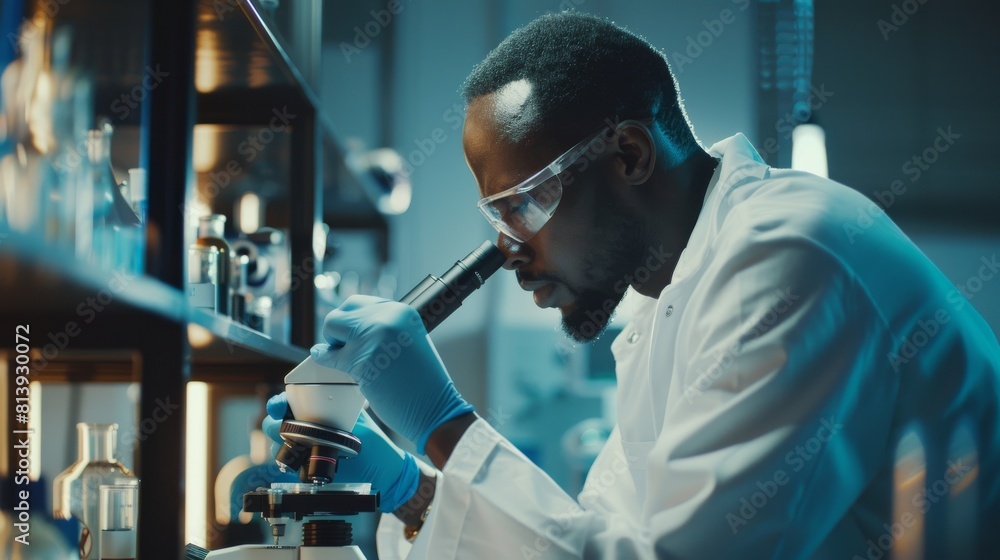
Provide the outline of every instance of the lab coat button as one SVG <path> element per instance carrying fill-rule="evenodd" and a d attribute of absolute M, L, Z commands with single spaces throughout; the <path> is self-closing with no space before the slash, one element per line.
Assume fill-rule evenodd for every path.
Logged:
<path fill-rule="evenodd" d="M 665 311 L 665 315 L 666 317 L 670 317 L 673 313 L 673 305 L 668 305 Z"/>
<path fill-rule="evenodd" d="M 632 331 L 626 340 L 630 343 L 633 344 L 639 339 L 639 333 L 636 331 Z"/>

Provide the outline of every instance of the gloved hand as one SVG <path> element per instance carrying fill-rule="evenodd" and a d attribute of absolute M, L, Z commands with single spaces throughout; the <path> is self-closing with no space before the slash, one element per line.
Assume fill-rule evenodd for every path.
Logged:
<path fill-rule="evenodd" d="M 427 333 L 417 311 L 408 305 L 376 297 L 355 295 L 350 297 L 337 309 L 330 312 L 325 319 L 324 336 L 328 343 L 312 347 L 312 358 L 320 364 L 346 372 L 357 382 L 372 408 L 386 424 L 415 444 L 419 453 L 424 453 L 428 438 L 435 429 L 447 421 L 474 410 L 458 393 Z"/>
<path fill-rule="evenodd" d="M 358 456 L 338 461 L 335 482 L 371 483 L 374 489 L 380 491 L 380 509 L 387 514 L 393 512 L 412 498 L 417 489 L 419 481 L 419 469 L 413 456 L 397 447 L 376 424 L 366 412 L 362 411 L 352 433 L 361 440 L 362 449 Z M 288 403 L 284 392 L 269 399 L 266 407 L 268 414 L 261 425 L 263 430 L 275 443 L 282 444 L 279 432 L 282 421 L 288 413 Z"/>

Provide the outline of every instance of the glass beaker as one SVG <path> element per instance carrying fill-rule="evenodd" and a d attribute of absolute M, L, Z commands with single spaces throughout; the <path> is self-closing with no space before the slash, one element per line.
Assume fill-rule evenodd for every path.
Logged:
<path fill-rule="evenodd" d="M 136 540 L 138 497 L 138 479 L 122 479 L 111 485 L 100 485 L 100 550 L 101 560 L 136 560 Z"/>
<path fill-rule="evenodd" d="M 212 246 L 190 245 L 189 253 L 187 295 L 189 303 L 192 307 L 203 308 L 214 312 L 218 311 L 219 258 L 220 253 L 217 247 Z"/>
<path fill-rule="evenodd" d="M 135 477 L 116 457 L 118 424 L 77 423 L 78 459 L 53 480 L 53 516 L 58 519 L 76 519 L 80 524 L 78 547 L 81 559 L 100 560 L 100 544 L 97 536 L 100 508 L 100 486 Z"/>

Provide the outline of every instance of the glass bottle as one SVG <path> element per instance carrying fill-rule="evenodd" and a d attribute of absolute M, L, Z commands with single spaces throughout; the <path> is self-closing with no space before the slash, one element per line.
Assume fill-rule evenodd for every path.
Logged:
<path fill-rule="evenodd" d="M 134 271 L 138 274 L 143 274 L 145 270 L 145 255 L 147 220 L 148 211 L 146 170 L 142 168 L 132 168 L 128 169 L 129 177 L 129 199 L 131 207 L 139 221 L 137 228 L 137 236 L 133 247 L 134 253 Z"/>
<path fill-rule="evenodd" d="M 106 270 L 114 269 L 115 238 L 117 226 L 114 217 L 114 192 L 117 188 L 117 183 L 112 173 L 110 163 L 110 146 L 113 129 L 111 124 L 107 121 L 98 124 L 98 128 L 88 131 L 88 157 L 91 173 L 92 206 L 90 210 L 92 214 L 92 232 L 91 262 Z"/>
<path fill-rule="evenodd" d="M 229 243 L 225 240 L 224 235 L 226 216 L 219 214 L 200 217 L 199 223 L 198 238 L 192 246 L 197 247 L 216 247 L 219 252 L 217 263 L 216 285 L 217 291 L 216 304 L 218 313 L 229 317 L 233 291 L 233 251 Z"/>
<path fill-rule="evenodd" d="M 138 273 L 136 258 L 136 246 L 139 242 L 141 221 L 124 195 L 115 177 L 111 162 L 111 144 L 114 128 L 108 119 L 102 118 L 98 123 L 97 128 L 88 132 L 88 157 L 92 174 L 93 204 L 94 251 L 97 265 L 106 270 L 115 269 Z"/>
<path fill-rule="evenodd" d="M 212 312 L 218 312 L 218 268 L 219 250 L 213 246 L 206 246 L 192 245 L 189 249 L 187 296 L 188 301 L 191 306 L 208 310 Z"/>
<path fill-rule="evenodd" d="M 100 560 L 99 540 L 100 486 L 117 483 L 122 479 L 135 479 L 134 475 L 116 458 L 117 434 L 118 424 L 78 423 L 78 459 L 53 480 L 53 516 L 58 519 L 75 519 L 80 523 L 79 550 L 81 559 Z"/>
<path fill-rule="evenodd" d="M 51 119 L 54 144 L 52 158 L 57 177 L 57 187 L 49 194 L 52 210 L 48 219 L 56 244 L 70 251 L 76 251 L 79 257 L 86 258 L 89 252 L 92 233 L 91 218 L 86 218 L 82 224 L 77 224 L 79 206 L 89 205 L 90 195 L 80 193 L 90 189 L 91 172 L 87 155 L 87 131 L 93 127 L 93 90 L 91 78 L 72 63 L 73 28 L 68 25 L 61 25 L 54 30 L 51 45 L 51 69 L 54 94 Z M 87 228 L 78 245 L 77 237 L 82 226 Z"/>
<path fill-rule="evenodd" d="M 51 20 L 38 15 L 31 24 L 32 33 L 21 33 L 17 47 L 21 49 L 23 56 L 7 65 L 0 80 L 0 101 L 3 113 L 0 117 L 4 147 L 0 160 L 0 195 L 4 200 L 2 207 L 4 218 L 0 221 L 5 233 L 10 230 L 43 243 L 51 238 L 52 232 L 48 231 L 46 219 L 50 212 L 50 194 L 56 184 L 56 175 L 49 155 L 53 148 L 51 75 L 48 66 L 47 47 L 51 33 Z"/>

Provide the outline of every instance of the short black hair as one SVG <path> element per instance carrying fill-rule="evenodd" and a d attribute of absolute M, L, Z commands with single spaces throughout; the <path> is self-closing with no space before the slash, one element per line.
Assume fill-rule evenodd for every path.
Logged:
<path fill-rule="evenodd" d="M 544 15 L 516 30 L 475 67 L 460 89 L 467 104 L 478 97 L 492 93 L 513 81 L 526 80 L 532 84 L 534 118 L 537 128 L 548 130 L 599 126 L 606 119 L 637 119 L 654 118 L 667 135 L 685 152 L 698 146 L 665 55 L 642 38 L 601 17 L 573 12 L 563 12 Z"/>

